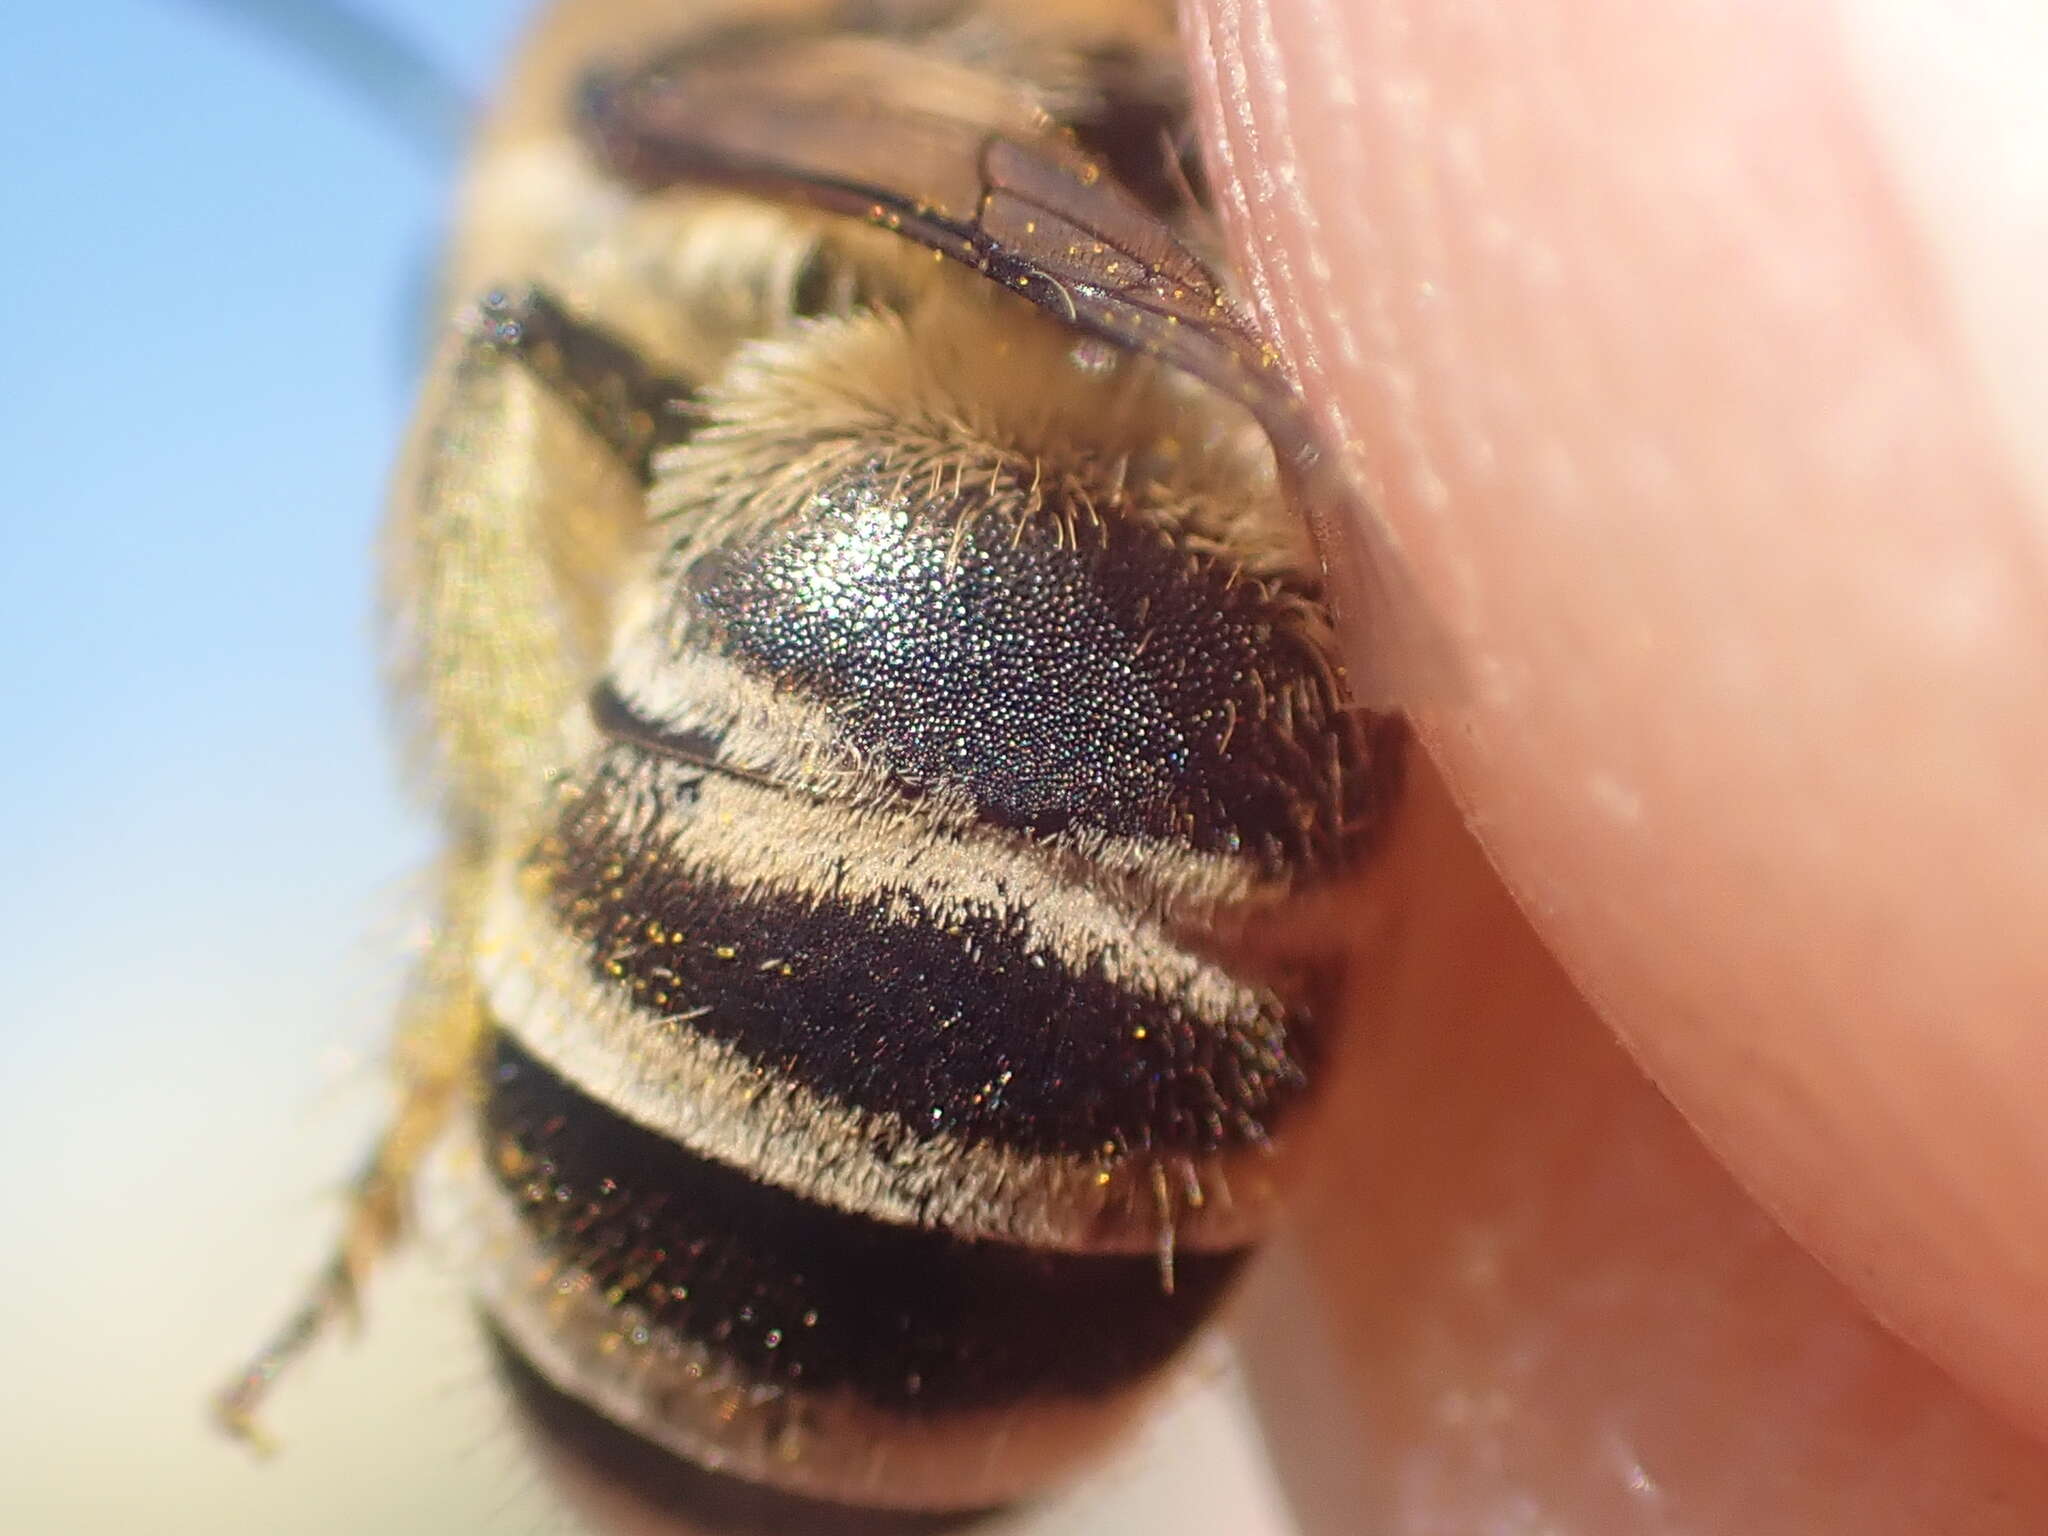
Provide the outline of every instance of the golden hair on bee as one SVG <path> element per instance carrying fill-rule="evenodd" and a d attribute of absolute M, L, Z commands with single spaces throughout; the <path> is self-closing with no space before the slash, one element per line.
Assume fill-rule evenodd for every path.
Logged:
<path fill-rule="evenodd" d="M 398 1110 L 358 1187 L 337 1257 L 304 1311 L 226 1396 L 227 1418 L 245 1430 L 276 1369 L 357 1295 L 380 1254 L 416 1227 L 467 1277 L 501 1346 L 542 1389 L 688 1461 L 799 1496 L 863 1508 L 980 1509 L 1042 1489 L 1099 1451 L 1213 1309 L 1273 1216 L 1285 1143 L 1323 1059 L 1318 968 L 1251 961 L 1244 925 L 1332 882 L 1366 851 L 1393 787 L 1393 727 L 1350 701 L 1300 500 L 1313 452 L 1297 400 L 1213 261 L 1168 7 L 988 0 L 840 5 L 751 1 L 670 12 L 570 3 L 544 21 L 484 138 L 449 265 L 457 308 L 428 377 L 393 496 L 388 565 L 396 679 L 445 832 L 441 924 L 400 1030 Z"/>

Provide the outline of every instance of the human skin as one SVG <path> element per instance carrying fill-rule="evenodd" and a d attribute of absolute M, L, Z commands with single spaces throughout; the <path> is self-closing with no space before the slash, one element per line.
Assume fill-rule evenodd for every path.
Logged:
<path fill-rule="evenodd" d="M 1189 0 L 1189 40 L 1212 168 L 1249 290 L 1362 491 L 1354 528 L 1387 613 L 1359 661 L 1417 725 L 1416 793 L 1359 911 L 1384 968 L 1363 1000 L 1290 1284 L 1325 1298 L 1319 1343 L 1371 1422 L 1369 1466 L 1345 1497 L 1398 1530 L 1468 1530 L 1515 1507 L 1569 1530 L 2048 1530 L 2048 1034 L 2048 822 L 2040 808 L 2048 700 L 2042 537 L 2048 483 L 2048 117 L 2037 104 L 2048 31 L 2019 8 L 1909 1 L 1759 5 Z M 1268 1296 L 1250 1320 L 1277 1422 L 1304 1391 L 1302 1326 Z M 1293 1440 L 1304 1509 L 1331 1505 L 1333 1454 Z"/>

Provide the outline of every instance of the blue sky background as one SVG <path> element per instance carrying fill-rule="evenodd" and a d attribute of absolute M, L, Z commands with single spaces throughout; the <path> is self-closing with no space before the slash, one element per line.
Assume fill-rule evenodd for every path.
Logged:
<path fill-rule="evenodd" d="M 87 7 L 20 7 L 0 61 L 8 237 L 0 245 L 0 456 L 9 484 L 0 562 L 0 649 L 11 695 L 9 749 L 0 759 L 0 811 L 15 875 L 0 885 L 0 932 L 24 948 L 14 974 L 61 985 L 86 963 L 73 938 L 119 910 L 164 912 L 211 893 L 244 848 L 283 854 L 310 831 L 345 852 L 352 877 L 393 856 L 399 835 L 379 733 L 369 637 L 371 536 L 387 464 L 407 399 L 419 290 L 432 263 L 448 178 L 303 57 L 206 7 L 171 0 L 116 0 Z M 510 0 L 439 0 L 397 20 L 471 82 L 487 80 L 521 8 Z M 0 1051 L 34 1047 L 19 1021 L 0 1028 Z M 145 854 L 166 866 L 145 879 Z"/>
<path fill-rule="evenodd" d="M 0 776 L 0 1085 L 0 1351 L 9 1386 L 0 1396 L 0 1528 L 13 1536 L 148 1532 L 564 1532 L 572 1530 L 505 1422 L 450 1279 L 417 1262 L 380 1280 L 362 1345 L 324 1350 L 282 1395 L 272 1421 L 287 1450 L 258 1472 L 205 1429 L 201 1399 L 283 1310 L 332 1231 L 325 1200 L 377 1119 L 376 1069 L 413 908 L 407 883 L 430 840 L 395 790 L 372 651 L 373 544 L 385 476 L 404 415 L 449 178 L 301 54 L 202 5 L 169 0 L 13 7 L 0 57 L 0 355 L 0 676 L 6 677 Z M 1032 1527 L 1071 1535 L 1151 1529 L 1187 1497 L 1206 1517 L 1178 1528 L 1246 1535 L 1283 1530 L 1236 1399 L 1208 1389 L 1187 1398 L 1169 1434 Z M 475 92 L 492 79 L 524 8 L 518 0 L 357 0 L 385 15 Z"/>
<path fill-rule="evenodd" d="M 12 7 L 0 60 L 0 424 L 0 660 L 6 681 L 0 776 L 0 953 L 6 980 L 0 1019 L 0 1348 L 11 1386 L 0 1398 L 0 1528 L 10 1533 L 566 1530 L 510 1436 L 445 1285 L 396 1279 L 363 1352 L 330 1351 L 276 1416 L 288 1453 L 258 1472 L 203 1428 L 202 1399 L 278 1314 L 317 1254 L 333 1215 L 323 1197 L 353 1160 L 376 1109 L 374 1065 L 402 958 L 407 882 L 427 839 L 393 790 L 371 645 L 373 530 L 418 341 L 418 300 L 451 182 L 307 58 L 205 6 L 168 0 Z M 384 10 L 468 83 L 488 81 L 522 10 L 515 0 L 384 1 Z"/>

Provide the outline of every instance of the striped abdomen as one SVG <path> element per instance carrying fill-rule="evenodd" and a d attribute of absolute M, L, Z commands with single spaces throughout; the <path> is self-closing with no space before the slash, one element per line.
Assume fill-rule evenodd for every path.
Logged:
<path fill-rule="evenodd" d="M 1318 1047 L 1297 998 L 1235 969 L 1209 938 L 1220 912 L 1333 865 L 1366 820 L 1369 744 L 1340 705 L 1311 596 L 1120 493 L 1083 506 L 984 466 L 936 481 L 856 456 L 785 498 L 721 506 L 692 444 L 667 469 L 701 494 L 589 704 L 581 758 L 501 868 L 485 924 L 481 973 L 494 1029 L 474 1174 L 441 1194 L 469 1202 L 497 1322 L 542 1372 L 646 1437 L 753 1478 L 867 1504 L 979 1505 L 1035 1485 L 1091 1446 L 1210 1308 L 1267 1218 L 1274 1136 L 1309 1087 Z"/>

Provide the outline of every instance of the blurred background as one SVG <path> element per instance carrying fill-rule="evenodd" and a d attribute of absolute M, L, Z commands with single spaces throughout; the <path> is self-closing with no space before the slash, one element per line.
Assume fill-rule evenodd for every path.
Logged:
<path fill-rule="evenodd" d="M 0 1012 L 0 1460 L 0 1532 L 15 1536 L 110 1532 L 570 1532 L 584 1528 L 553 1495 L 499 1400 L 452 1279 L 415 1258 L 384 1276 L 359 1341 L 320 1349 L 273 1403 L 281 1454 L 260 1465 L 209 1430 L 204 1400 L 277 1320 L 323 1251 L 338 1189 L 377 1119 L 382 1038 L 417 910 L 410 879 L 431 839 L 398 790 L 383 738 L 373 639 L 373 546 L 382 486 L 406 408 L 452 169 L 307 55 L 227 8 L 176 0 L 109 0 L 87 7 L 16 7 L 0 62 L 7 240 L 0 244 L 0 459 L 9 486 L 0 554 L 0 657 L 7 679 L 0 821 L 9 874 L 0 887 L 6 1006 Z M 1027 1523 L 1035 1531 L 1277 1536 L 1287 1531 L 1256 1438 L 1220 1364 L 1133 1454 Z M 355 1 L 481 96 L 525 12 L 519 0 Z"/>

